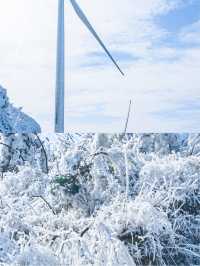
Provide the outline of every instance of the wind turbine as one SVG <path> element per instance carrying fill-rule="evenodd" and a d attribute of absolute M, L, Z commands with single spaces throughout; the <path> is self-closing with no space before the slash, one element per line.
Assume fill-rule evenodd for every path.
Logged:
<path fill-rule="evenodd" d="M 65 79 L 64 75 L 65 63 L 65 19 L 64 4 L 65 0 L 58 0 L 58 16 L 57 39 L 57 55 L 56 78 L 56 82 L 55 105 L 55 133 L 64 133 L 64 108 L 65 86 Z M 121 74 L 124 75 L 123 71 L 121 70 L 119 66 L 106 47 L 103 42 L 98 35 L 82 10 L 75 0 L 69 0 L 75 12 L 80 19 L 94 37 L 100 45 Z"/>

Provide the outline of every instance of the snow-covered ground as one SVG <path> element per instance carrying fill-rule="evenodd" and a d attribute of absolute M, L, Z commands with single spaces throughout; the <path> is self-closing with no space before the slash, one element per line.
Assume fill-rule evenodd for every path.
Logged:
<path fill-rule="evenodd" d="M 3 133 L 26 133 L 41 132 L 41 130 L 39 124 L 29 116 L 26 114 L 22 112 L 20 108 L 16 108 L 9 102 L 9 98 L 7 97 L 7 93 L 5 89 L 4 88 L 0 86 L 0 132 Z"/>
<path fill-rule="evenodd" d="M 158 134 L 136 134 L 118 135 L 94 134 L 54 135 L 53 137 L 45 135 L 23 135 L 0 136 L 0 168 L 1 172 L 0 187 L 0 265 L 30 265 L 36 266 L 74 265 L 117 266 L 128 265 L 200 265 L 200 135 Z"/>

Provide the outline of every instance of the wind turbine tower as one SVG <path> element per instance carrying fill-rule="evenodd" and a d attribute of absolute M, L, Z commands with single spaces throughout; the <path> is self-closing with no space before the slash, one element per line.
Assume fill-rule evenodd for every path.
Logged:
<path fill-rule="evenodd" d="M 64 110 L 65 102 L 64 104 L 65 94 L 65 42 L 65 19 L 64 4 L 64 0 L 58 0 L 58 10 L 57 41 L 57 50 L 56 81 L 55 102 L 55 132 L 58 133 L 64 133 Z"/>

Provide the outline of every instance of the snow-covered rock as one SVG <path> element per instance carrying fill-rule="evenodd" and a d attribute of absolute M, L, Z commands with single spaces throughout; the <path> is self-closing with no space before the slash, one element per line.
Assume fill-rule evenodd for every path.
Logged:
<path fill-rule="evenodd" d="M 9 134 L 10 133 L 37 133 L 41 132 L 41 129 L 38 123 L 32 118 L 26 114 L 22 112 L 20 108 L 17 108 L 12 105 L 9 101 L 6 90 L 2 87 L 0 85 L 0 132 L 3 133 Z"/>

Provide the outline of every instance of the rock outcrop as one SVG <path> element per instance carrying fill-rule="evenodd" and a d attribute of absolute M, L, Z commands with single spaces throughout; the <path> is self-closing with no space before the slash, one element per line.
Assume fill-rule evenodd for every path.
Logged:
<path fill-rule="evenodd" d="M 38 123 L 32 118 L 26 114 L 22 112 L 20 108 L 18 108 L 14 107 L 9 101 L 9 97 L 8 99 L 6 89 L 0 86 L 0 133 L 6 133 L 4 134 L 15 133 L 40 133 L 41 129 Z"/>

